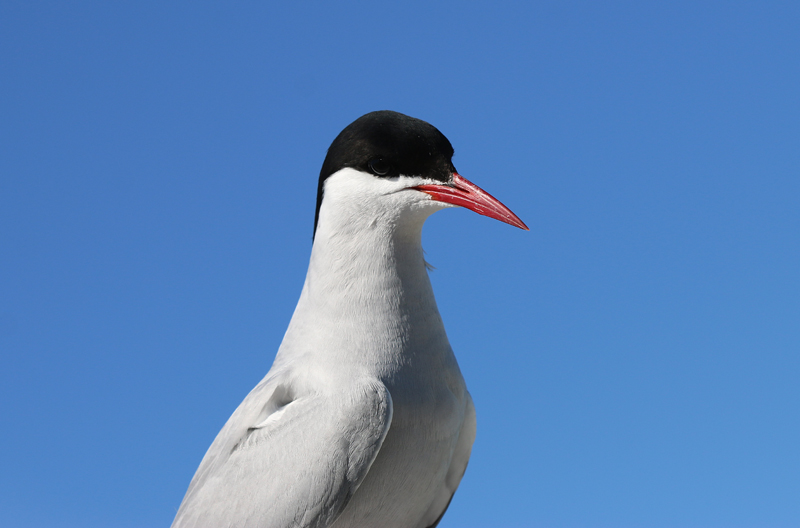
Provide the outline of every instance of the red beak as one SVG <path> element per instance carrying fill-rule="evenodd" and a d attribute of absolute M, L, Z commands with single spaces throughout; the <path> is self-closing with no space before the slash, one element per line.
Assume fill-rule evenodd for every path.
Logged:
<path fill-rule="evenodd" d="M 454 173 L 452 183 L 448 184 L 422 185 L 414 188 L 431 196 L 434 200 L 467 208 L 481 215 L 493 218 L 528 231 L 529 229 L 515 214 L 498 200 L 482 189 L 456 173 Z"/>

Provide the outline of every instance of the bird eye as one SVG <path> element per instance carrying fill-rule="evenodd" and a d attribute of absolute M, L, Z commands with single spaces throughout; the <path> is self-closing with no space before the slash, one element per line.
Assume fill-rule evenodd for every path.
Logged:
<path fill-rule="evenodd" d="M 391 167 L 389 163 L 382 158 L 376 158 L 369 161 L 368 165 L 370 170 L 375 174 L 379 176 L 383 176 L 387 175 L 390 171 Z"/>

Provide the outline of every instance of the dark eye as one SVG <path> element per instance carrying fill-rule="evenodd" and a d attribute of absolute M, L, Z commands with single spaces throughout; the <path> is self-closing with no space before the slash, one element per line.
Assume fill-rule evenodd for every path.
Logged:
<path fill-rule="evenodd" d="M 370 170 L 375 174 L 379 176 L 384 176 L 390 172 L 391 168 L 390 164 L 382 158 L 376 158 L 369 161 L 368 165 Z"/>

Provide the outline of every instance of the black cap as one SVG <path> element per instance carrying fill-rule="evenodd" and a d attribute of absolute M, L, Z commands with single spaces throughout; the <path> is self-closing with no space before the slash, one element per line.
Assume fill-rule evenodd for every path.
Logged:
<path fill-rule="evenodd" d="M 329 148 L 320 173 L 314 227 L 316 231 L 323 196 L 324 182 L 331 175 L 344 168 L 351 168 L 372 174 L 378 177 L 421 176 L 449 183 L 456 171 L 451 161 L 454 151 L 449 141 L 438 129 L 426 122 L 397 112 L 384 110 L 369 113 L 359 118 L 345 128 L 334 140 Z"/>

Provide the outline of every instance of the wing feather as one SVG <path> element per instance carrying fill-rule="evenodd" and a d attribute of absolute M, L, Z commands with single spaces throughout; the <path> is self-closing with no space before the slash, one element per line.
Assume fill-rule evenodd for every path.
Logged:
<path fill-rule="evenodd" d="M 173 524 L 173 528 L 322 528 L 330 525 L 339 515 L 365 477 L 389 429 L 392 413 L 391 395 L 378 380 L 363 380 L 350 385 L 347 391 L 330 394 L 318 393 L 296 396 L 285 386 L 271 380 L 255 388 L 231 417 L 210 448 L 191 483 Z"/>

